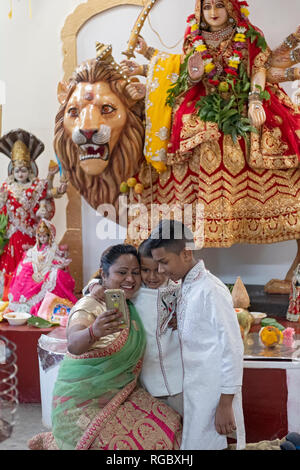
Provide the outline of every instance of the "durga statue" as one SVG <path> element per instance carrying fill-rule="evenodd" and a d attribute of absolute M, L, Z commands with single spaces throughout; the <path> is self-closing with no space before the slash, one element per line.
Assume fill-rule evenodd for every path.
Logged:
<path fill-rule="evenodd" d="M 136 179 L 146 187 L 141 197 L 144 204 L 202 204 L 204 211 L 204 247 L 229 247 L 236 243 L 253 244 L 267 244 L 296 239 L 298 246 L 297 255 L 284 281 L 272 280 L 266 287 L 267 291 L 289 292 L 292 275 L 300 260 L 300 174 L 299 167 L 300 145 L 300 111 L 281 87 L 280 83 L 300 79 L 300 69 L 293 66 L 300 61 L 300 27 L 273 52 L 268 46 L 262 32 L 250 22 L 247 2 L 235 0 L 197 0 L 194 13 L 188 17 L 182 54 L 168 54 L 148 46 L 135 27 L 128 44 L 127 57 L 121 64 L 122 72 L 132 77 L 137 75 L 146 76 L 145 95 L 146 124 L 144 154 L 147 164 L 153 169 L 149 183 L 149 172 L 141 171 Z M 131 60 L 135 49 L 149 60 L 148 64 L 140 65 Z M 153 1 L 146 4 L 151 8 Z"/>

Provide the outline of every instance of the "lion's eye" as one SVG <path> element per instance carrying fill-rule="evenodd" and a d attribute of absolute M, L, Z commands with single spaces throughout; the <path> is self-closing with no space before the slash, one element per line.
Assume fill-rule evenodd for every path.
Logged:
<path fill-rule="evenodd" d="M 113 106 L 106 104 L 102 106 L 102 114 L 109 114 L 113 112 L 116 108 L 113 107 Z"/>
<path fill-rule="evenodd" d="M 71 117 L 77 117 L 79 116 L 79 112 L 77 108 L 75 107 L 71 107 L 70 109 L 69 107 L 68 114 Z"/>

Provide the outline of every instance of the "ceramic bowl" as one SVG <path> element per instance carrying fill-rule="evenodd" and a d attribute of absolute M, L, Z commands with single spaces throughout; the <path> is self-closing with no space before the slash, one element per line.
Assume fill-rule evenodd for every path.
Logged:
<path fill-rule="evenodd" d="M 18 326 L 26 324 L 28 319 L 32 316 L 31 315 L 27 313 L 23 312 L 11 312 L 4 314 L 3 317 L 5 319 L 9 322 L 10 325 L 14 326 Z"/>
<path fill-rule="evenodd" d="M 267 317 L 268 316 L 264 313 L 260 312 L 250 312 L 250 313 L 252 316 L 254 320 L 253 324 L 260 324 L 263 319 Z"/>

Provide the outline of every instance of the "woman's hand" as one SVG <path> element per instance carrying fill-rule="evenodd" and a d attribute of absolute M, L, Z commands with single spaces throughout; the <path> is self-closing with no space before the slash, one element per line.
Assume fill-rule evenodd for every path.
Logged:
<path fill-rule="evenodd" d="M 188 71 L 190 78 L 192 82 L 196 82 L 200 81 L 204 73 L 204 63 L 201 56 L 200 52 L 196 52 L 188 58 Z"/>
<path fill-rule="evenodd" d="M 236 430 L 236 425 L 233 410 L 232 403 L 234 395 L 221 395 L 219 403 L 216 410 L 215 421 L 215 426 L 218 433 L 222 435 L 227 435 L 231 433 Z"/>
<path fill-rule="evenodd" d="M 94 336 L 98 339 L 105 336 L 116 333 L 122 330 L 124 328 L 121 328 L 122 323 L 121 319 L 123 314 L 116 309 L 112 310 L 109 310 L 98 316 L 94 322 L 92 326 L 92 331 Z"/>
<path fill-rule="evenodd" d="M 262 126 L 265 123 L 266 119 L 266 114 L 261 101 L 257 100 L 249 102 L 249 108 L 248 115 L 251 122 L 254 127 L 258 128 Z"/>

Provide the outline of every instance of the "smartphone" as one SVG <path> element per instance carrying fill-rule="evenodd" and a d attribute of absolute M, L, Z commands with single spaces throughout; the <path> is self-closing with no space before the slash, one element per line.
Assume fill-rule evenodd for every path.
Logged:
<path fill-rule="evenodd" d="M 129 326 L 129 322 L 128 313 L 125 294 L 123 290 L 121 289 L 107 289 L 104 292 L 107 310 L 119 309 L 117 310 L 122 313 L 123 318 L 121 319 L 122 323 L 121 322 L 120 328 L 126 328 Z"/>

